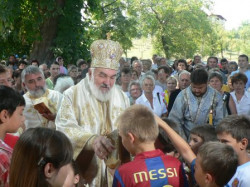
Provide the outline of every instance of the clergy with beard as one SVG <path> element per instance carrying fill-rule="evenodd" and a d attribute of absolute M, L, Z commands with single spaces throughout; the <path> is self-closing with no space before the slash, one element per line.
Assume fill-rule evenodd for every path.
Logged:
<path fill-rule="evenodd" d="M 26 129 L 31 128 L 40 127 L 44 127 L 51 128 L 55 129 L 55 117 L 60 106 L 62 97 L 62 94 L 57 91 L 47 89 L 45 81 L 45 78 L 42 70 L 35 66 L 30 65 L 22 71 L 21 77 L 23 85 L 26 88 L 27 92 L 24 96 L 26 104 L 24 111 L 25 119 L 26 117 L 25 124 Z M 33 107 L 36 105 L 40 103 L 44 103 L 51 113 L 40 113 Z"/>
<path fill-rule="evenodd" d="M 223 118 L 223 100 L 221 94 L 217 91 L 208 85 L 208 73 L 203 69 L 195 69 L 191 74 L 191 85 L 185 89 L 180 92 L 175 100 L 171 111 L 169 115 L 169 119 L 174 120 L 179 127 L 180 133 L 185 139 L 189 139 L 190 132 L 194 127 L 202 125 L 208 123 L 211 125 L 216 126 Z"/>
<path fill-rule="evenodd" d="M 86 184 L 90 186 L 112 186 L 112 172 L 106 166 L 105 161 L 108 156 L 115 151 L 114 144 L 106 136 L 117 128 L 116 119 L 130 104 L 129 100 L 125 93 L 115 85 L 116 76 L 119 65 L 119 60 L 123 52 L 123 51 L 119 43 L 111 40 L 98 40 L 93 42 L 90 47 L 91 57 L 92 57 L 91 68 L 89 68 L 87 76 L 81 82 L 65 91 L 63 96 L 62 103 L 56 118 L 56 128 L 66 134 L 71 141 L 74 149 L 74 158 L 85 160 L 86 163 L 84 167 L 88 167 L 86 175 L 82 174 Z M 90 160 L 87 159 L 87 152 L 92 152 L 93 154 Z"/>

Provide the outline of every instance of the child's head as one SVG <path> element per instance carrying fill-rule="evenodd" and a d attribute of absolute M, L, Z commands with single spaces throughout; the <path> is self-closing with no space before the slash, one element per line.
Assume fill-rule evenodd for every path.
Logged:
<path fill-rule="evenodd" d="M 73 155 L 73 149 L 71 144 L 67 137 L 62 133 L 58 131 L 46 128 L 32 128 L 24 132 L 20 137 L 16 145 L 12 156 L 12 160 L 10 170 L 10 186 L 18 186 L 22 187 L 27 186 L 35 186 L 39 187 L 48 186 L 63 186 L 65 180 L 68 174 Z"/>
<path fill-rule="evenodd" d="M 80 179 L 79 168 L 77 166 L 75 161 L 73 159 L 70 165 L 70 167 L 68 171 L 68 174 L 65 180 L 63 187 L 77 187 Z"/>
<path fill-rule="evenodd" d="M 133 105 L 125 110 L 119 117 L 117 123 L 118 123 L 118 127 L 119 133 L 122 139 L 122 142 L 125 148 L 133 155 L 137 144 L 146 143 L 150 143 L 154 144 L 159 132 L 158 127 L 155 120 L 154 115 L 151 111 L 151 110 L 146 107 L 142 105 Z"/>
<path fill-rule="evenodd" d="M 6 66 L 0 64 L 0 85 L 3 85 L 11 87 L 12 85 L 12 81 L 10 73 L 7 68 Z"/>
<path fill-rule="evenodd" d="M 157 138 L 155 142 L 155 145 L 156 149 L 161 149 L 162 152 L 166 153 L 175 152 L 176 150 L 175 148 L 168 137 L 166 133 L 162 128 L 162 127 L 159 126 L 159 133 Z M 167 118 L 163 118 L 162 120 L 166 122 L 173 130 L 179 134 L 179 130 L 177 125 L 174 121 Z"/>
<path fill-rule="evenodd" d="M 223 186 L 227 184 L 228 182 L 233 176 L 237 168 L 238 162 L 237 154 L 235 152 L 230 146 L 223 144 L 219 142 L 207 142 L 200 147 L 197 157 L 195 167 L 195 179 L 199 186 Z"/>
<path fill-rule="evenodd" d="M 190 132 L 190 137 L 189 144 L 194 153 L 197 154 L 199 147 L 206 142 L 211 141 L 216 141 L 217 139 L 215 131 L 215 128 L 211 125 L 206 124 L 206 125 L 197 126 L 193 128 Z"/>
<path fill-rule="evenodd" d="M 220 122 L 216 128 L 216 131 L 218 139 L 223 143 L 225 143 L 232 146 L 233 148 L 237 153 L 238 154 L 243 151 L 244 153 L 248 147 L 248 143 L 250 140 L 250 119 L 246 116 L 240 115 L 231 115 L 229 116 L 228 116 L 222 120 Z"/>
<path fill-rule="evenodd" d="M 23 115 L 24 105 L 25 107 L 25 101 L 22 95 L 21 95 L 16 91 L 9 87 L 5 86 L 0 86 L 0 126 L 5 125 L 6 127 L 6 132 L 11 133 L 15 133 L 18 129 L 24 122 L 25 118 Z"/>

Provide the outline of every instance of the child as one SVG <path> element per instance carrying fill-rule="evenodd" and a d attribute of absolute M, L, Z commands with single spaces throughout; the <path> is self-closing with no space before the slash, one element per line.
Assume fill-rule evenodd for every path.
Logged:
<path fill-rule="evenodd" d="M 169 139 L 167 135 L 163 129 L 159 126 L 159 133 L 157 138 L 155 142 L 155 147 L 156 149 L 160 149 L 164 154 L 173 156 L 177 158 L 179 158 L 179 154 L 176 150 L 172 143 Z M 179 135 L 179 130 L 177 124 L 173 121 L 167 118 L 161 118 L 168 124 L 169 124 L 172 129 L 174 129 Z"/>
<path fill-rule="evenodd" d="M 12 79 L 10 74 L 7 68 L 6 67 L 6 66 L 0 64 L 0 85 L 4 85 L 10 87 L 12 86 Z"/>
<path fill-rule="evenodd" d="M 3 140 L 4 140 L 6 133 L 15 133 L 22 124 L 23 122 L 24 124 L 25 117 L 23 116 L 23 112 L 25 104 L 24 98 L 19 93 L 15 91 L 11 88 L 6 86 L 0 86 L 0 140 L 0 186 L 8 186 L 8 181 L 9 171 L 10 161 L 12 153 L 12 148 L 5 144 Z"/>
<path fill-rule="evenodd" d="M 224 119 L 220 122 L 216 129 L 217 136 L 218 138 L 221 142 L 231 146 L 234 149 L 238 156 L 238 161 L 239 165 L 235 174 L 231 180 L 229 182 L 227 186 L 234 186 L 249 187 L 250 185 L 250 158 L 247 152 L 248 147 L 249 145 L 248 144 L 250 140 L 250 119 L 245 116 L 243 116 L 231 115 Z"/>
<path fill-rule="evenodd" d="M 118 119 L 118 128 L 124 147 L 135 157 L 133 161 L 125 164 L 119 167 L 115 172 L 113 183 L 113 187 L 120 186 L 127 186 L 131 187 L 136 186 L 162 186 L 166 185 L 179 186 L 186 186 L 187 182 L 186 183 L 184 172 L 181 163 L 175 158 L 171 156 L 167 156 L 159 150 L 155 150 L 154 143 L 159 133 L 157 124 L 156 124 L 153 113 L 147 107 L 140 105 L 133 105 L 124 111 Z"/>
<path fill-rule="evenodd" d="M 24 132 L 20 137 L 14 149 L 12 158 L 11 162 L 10 173 L 10 187 L 34 187 L 32 186 L 40 187 L 48 187 L 63 186 L 66 179 L 70 170 L 72 158 L 73 158 L 73 149 L 71 144 L 67 137 L 62 133 L 58 131 L 52 129 L 46 128 L 41 128 L 31 128 Z"/>
<path fill-rule="evenodd" d="M 70 165 L 70 169 L 68 170 L 68 174 L 63 185 L 63 187 L 77 187 L 80 179 L 79 169 L 78 168 L 75 161 L 73 159 Z"/>
<path fill-rule="evenodd" d="M 219 142 L 208 142 L 201 146 L 198 152 L 197 159 L 195 154 L 193 152 L 190 147 L 183 138 L 182 138 L 162 120 L 158 116 L 154 116 L 157 122 L 165 131 L 174 145 L 177 150 L 189 165 L 190 164 L 193 171 L 195 164 L 195 179 L 199 186 L 204 187 L 204 186 L 209 187 L 221 187 L 227 184 L 227 183 L 234 174 L 235 173 L 238 161 L 237 160 L 237 156 L 234 150 L 229 146 L 223 144 Z"/>
<path fill-rule="evenodd" d="M 217 141 L 216 133 L 215 132 L 215 128 L 211 125 L 207 124 L 205 125 L 197 126 L 193 128 L 190 132 L 190 137 L 189 144 L 193 152 L 197 155 L 199 147 L 203 144 L 210 141 Z"/>

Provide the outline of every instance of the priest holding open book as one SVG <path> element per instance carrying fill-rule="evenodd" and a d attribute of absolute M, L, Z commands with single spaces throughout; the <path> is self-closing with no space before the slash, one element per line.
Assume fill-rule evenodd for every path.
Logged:
<path fill-rule="evenodd" d="M 31 128 L 40 127 L 44 127 L 51 128 L 55 129 L 55 118 L 61 102 L 62 94 L 56 91 L 47 89 L 46 87 L 45 78 L 42 70 L 35 66 L 29 66 L 23 70 L 21 76 L 23 85 L 27 89 L 27 93 L 24 96 L 26 104 L 24 111 L 25 119 L 26 117 L 25 124 L 26 129 Z"/>
<path fill-rule="evenodd" d="M 123 92 L 123 91 L 115 86 L 116 76 L 119 64 L 118 63 L 123 51 L 119 43 L 111 40 L 98 40 L 93 42 L 90 48 L 92 59 L 91 67 L 88 72 L 87 76 L 81 82 L 65 91 L 62 101 L 62 104 L 56 118 L 56 128 L 66 134 L 72 142 L 74 150 L 74 157 L 77 158 L 77 162 L 80 163 L 83 177 L 89 186 L 112 186 L 112 182 L 113 178 L 109 168 L 114 169 L 119 162 L 118 156 L 109 156 L 117 151 L 121 151 L 115 146 L 118 136 L 117 132 L 113 134 L 111 132 L 118 128 L 115 122 L 118 116 L 130 105 L 128 97 Z"/>

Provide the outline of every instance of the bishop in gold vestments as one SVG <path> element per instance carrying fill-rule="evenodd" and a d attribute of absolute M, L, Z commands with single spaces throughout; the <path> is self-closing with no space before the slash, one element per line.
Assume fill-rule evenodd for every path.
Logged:
<path fill-rule="evenodd" d="M 92 65 L 85 79 L 84 79 L 76 85 L 65 91 L 63 97 L 61 107 L 56 118 L 56 128 L 66 134 L 73 144 L 75 158 L 79 155 L 82 150 L 93 150 L 93 142 L 97 136 L 105 136 L 117 128 L 117 124 L 115 122 L 118 116 L 130 105 L 128 97 L 118 88 L 114 85 L 115 81 L 115 77 L 118 67 L 118 60 L 120 59 L 122 52 L 120 45 L 116 42 L 109 40 L 98 40 L 91 45 Z M 89 173 L 93 172 L 94 168 L 98 168 L 95 177 L 89 185 L 90 186 L 112 186 L 112 175 L 108 171 L 104 161 L 97 156 L 97 152 L 95 152 L 93 157 L 90 162 Z"/>

